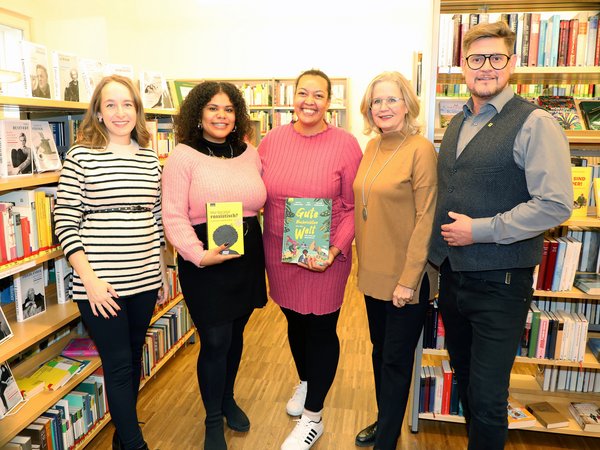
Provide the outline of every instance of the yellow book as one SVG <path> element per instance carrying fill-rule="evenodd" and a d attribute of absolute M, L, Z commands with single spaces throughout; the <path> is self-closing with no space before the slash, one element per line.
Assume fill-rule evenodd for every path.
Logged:
<path fill-rule="evenodd" d="M 207 211 L 207 226 L 208 248 L 211 249 L 219 246 L 225 243 L 229 243 L 229 247 L 221 252 L 223 254 L 234 254 L 244 255 L 244 250 L 243 213 L 242 202 L 217 202 L 215 203 L 207 203 L 206 207 Z"/>
<path fill-rule="evenodd" d="M 47 226 L 48 220 L 46 208 L 46 201 L 45 192 L 36 189 L 35 194 L 36 218 L 37 222 L 36 222 L 38 231 L 39 249 L 43 250 L 48 248 L 50 244 L 47 238 Z"/>
<path fill-rule="evenodd" d="M 577 166 L 575 167 L 571 167 L 572 173 L 572 179 L 574 196 L 572 216 L 570 217 L 587 217 L 589 198 L 592 176 L 592 167 L 581 167 Z"/>
<path fill-rule="evenodd" d="M 28 377 L 18 379 L 17 377 L 16 382 L 24 398 L 28 399 L 33 397 L 43 391 L 45 386 L 43 381 L 36 378 Z"/>

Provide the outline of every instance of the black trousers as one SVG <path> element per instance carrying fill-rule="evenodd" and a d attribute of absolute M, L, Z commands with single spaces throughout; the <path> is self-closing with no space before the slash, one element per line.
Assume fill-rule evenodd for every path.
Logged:
<path fill-rule="evenodd" d="M 234 393 L 234 385 L 241 359 L 243 348 L 243 335 L 244 329 L 250 317 L 250 313 L 232 321 L 216 325 L 202 325 L 198 326 L 201 347 L 197 363 L 197 376 L 201 394 L 206 413 L 206 424 L 213 424 L 222 419 L 222 407 L 224 399 L 233 399 Z M 194 323 L 198 323 L 192 316 Z"/>
<path fill-rule="evenodd" d="M 527 314 L 532 298 L 532 268 L 523 268 L 492 271 L 470 272 L 454 272 L 447 260 L 442 264 L 438 307 L 445 325 L 446 340 L 451 362 L 457 378 L 460 399 L 462 403 L 469 436 L 469 450 L 503 450 L 507 434 L 507 403 L 510 374 L 523 331 Z"/>
<path fill-rule="evenodd" d="M 104 371 L 106 392 L 112 419 L 119 437 L 125 449 L 137 449 L 143 446 L 144 440 L 139 427 L 136 409 L 141 373 L 141 357 L 146 332 L 149 325 L 157 298 L 158 290 L 152 290 L 135 295 L 114 299 L 121 308 L 116 317 L 105 318 L 93 315 L 89 302 L 85 301 L 77 302 L 83 321 L 98 350 Z"/>
<path fill-rule="evenodd" d="M 418 342 L 425 319 L 429 294 L 429 280 L 425 276 L 419 294 L 419 303 L 398 308 L 390 301 L 382 301 L 365 295 L 365 301 L 369 325 L 370 336 L 373 347 L 372 356 L 376 396 L 378 408 L 378 425 L 376 435 L 375 447 L 379 450 L 392 450 L 396 449 L 398 438 L 400 434 L 408 399 L 413 371 L 415 349 Z"/>
<path fill-rule="evenodd" d="M 340 351 L 339 340 L 336 329 L 340 310 L 329 314 L 321 315 L 310 314 L 304 315 L 282 307 L 281 309 L 288 321 L 288 338 L 292 354 L 300 380 L 308 382 L 308 390 L 304 408 L 313 412 L 320 412 L 323 408 L 324 401 L 328 392 L 332 385 L 336 374 Z"/>

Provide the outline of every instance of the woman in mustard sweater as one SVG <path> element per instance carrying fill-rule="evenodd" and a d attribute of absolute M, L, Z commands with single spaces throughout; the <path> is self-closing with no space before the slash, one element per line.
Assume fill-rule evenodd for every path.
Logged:
<path fill-rule="evenodd" d="M 361 105 L 366 135 L 375 132 L 378 136 L 369 141 L 353 184 L 355 200 L 355 227 L 358 262 L 358 287 L 364 293 L 373 350 L 372 355 L 378 411 L 377 421 L 360 432 L 356 438 L 356 446 L 374 446 L 378 449 L 395 450 L 404 416 L 411 382 L 415 348 L 423 326 L 428 300 L 434 296 L 431 287 L 437 287 L 437 279 L 434 274 L 427 276 L 426 264 L 437 190 L 436 155 L 433 144 L 420 135 L 416 119 L 419 113 L 419 102 L 409 82 L 399 72 L 384 72 L 373 79 L 366 90 Z"/>

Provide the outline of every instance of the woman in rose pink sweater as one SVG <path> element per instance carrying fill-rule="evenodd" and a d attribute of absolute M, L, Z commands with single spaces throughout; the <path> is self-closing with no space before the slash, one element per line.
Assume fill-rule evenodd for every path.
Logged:
<path fill-rule="evenodd" d="M 362 154 L 356 139 L 348 133 L 325 122 L 324 117 L 331 100 L 331 82 L 325 74 L 318 70 L 309 70 L 300 75 L 296 81 L 294 100 L 294 111 L 298 121 L 274 129 L 265 136 L 259 147 L 263 168 L 263 178 L 268 192 L 264 216 L 264 240 L 270 295 L 281 308 L 288 321 L 288 339 L 300 381 L 287 406 L 287 413 L 294 416 L 302 415 L 295 428 L 282 445 L 281 450 L 309 449 L 323 432 L 322 410 L 324 400 L 335 376 L 339 355 L 339 341 L 335 330 L 351 265 L 351 247 L 354 236 L 354 200 L 352 185 Z M 332 200 L 332 212 L 329 255 L 328 261 L 322 266 L 312 262 L 297 265 L 281 262 L 285 203 L 287 197 L 327 198 Z"/>
<path fill-rule="evenodd" d="M 242 353 L 244 328 L 253 310 L 266 304 L 266 289 L 261 231 L 257 216 L 266 199 L 265 187 L 261 179 L 261 163 L 256 149 L 243 140 L 250 131 L 250 122 L 243 97 L 233 84 L 222 82 L 204 82 L 194 88 L 185 99 L 175 120 L 176 137 L 179 143 L 169 157 L 163 172 L 163 224 L 168 239 L 178 251 L 179 279 L 185 300 L 200 337 L 201 348 L 198 360 L 197 372 L 202 398 L 206 412 L 205 450 L 223 450 L 227 448 L 224 436 L 223 415 L 229 427 L 236 431 L 249 431 L 250 423 L 245 413 L 234 401 L 234 384 Z M 243 235 L 237 238 L 244 240 L 244 256 L 222 254 L 232 242 L 207 250 L 206 204 L 213 202 L 241 202 L 244 216 Z"/>

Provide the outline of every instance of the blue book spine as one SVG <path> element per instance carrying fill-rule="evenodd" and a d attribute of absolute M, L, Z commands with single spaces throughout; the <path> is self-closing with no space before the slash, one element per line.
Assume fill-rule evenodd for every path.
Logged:
<path fill-rule="evenodd" d="M 553 15 L 551 19 L 553 21 L 552 28 L 552 42 L 550 54 L 550 58 L 549 67 L 557 67 L 558 63 L 558 47 L 560 32 L 560 15 Z"/>
<path fill-rule="evenodd" d="M 540 22 L 539 43 L 538 48 L 537 63 L 538 67 L 543 67 L 544 65 L 545 50 L 546 34 L 548 22 L 547 20 L 541 20 Z"/>

